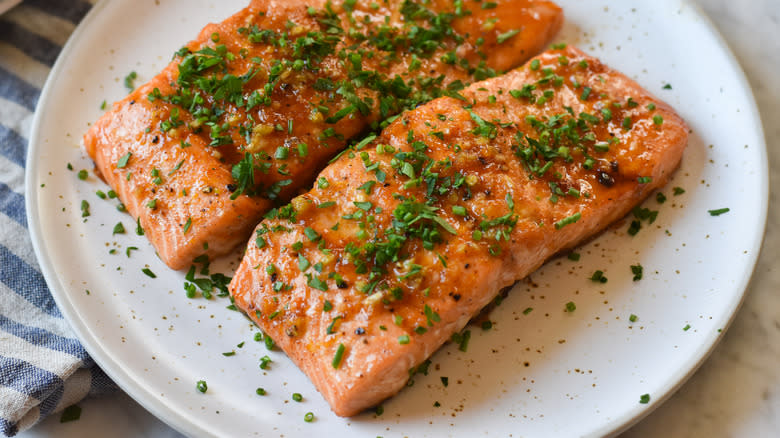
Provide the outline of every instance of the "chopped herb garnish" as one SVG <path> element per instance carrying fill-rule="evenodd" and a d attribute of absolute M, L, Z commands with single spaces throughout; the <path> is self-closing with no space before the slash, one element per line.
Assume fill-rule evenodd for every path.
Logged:
<path fill-rule="evenodd" d="M 506 41 L 521 32 L 520 31 L 519 29 L 514 29 L 498 35 L 497 38 L 497 42 L 498 44 L 502 44 Z"/>
<path fill-rule="evenodd" d="M 137 74 L 135 71 L 131 71 L 124 79 L 124 85 L 128 92 L 132 92 L 135 88 L 134 82 L 137 78 Z"/>
<path fill-rule="evenodd" d="M 143 268 L 142 271 L 143 273 L 151 278 L 156 278 L 156 274 L 155 274 L 148 268 Z"/>
<path fill-rule="evenodd" d="M 523 311 L 524 316 L 525 315 L 526 315 L 530 314 L 533 310 L 533 308 L 531 307 L 529 307 L 527 308 Z"/>
<path fill-rule="evenodd" d="M 259 368 L 264 370 L 268 369 L 268 366 L 272 361 L 270 357 L 266 355 L 264 355 L 260 360 Z"/>
<path fill-rule="evenodd" d="M 309 423 L 313 421 L 315 417 L 313 413 L 311 412 L 307 412 L 304 416 L 304 421 Z"/>
<path fill-rule="evenodd" d="M 644 394 L 640 396 L 640 400 L 638 401 L 642 404 L 645 404 L 649 403 L 650 399 L 650 395 L 648 394 Z"/>
<path fill-rule="evenodd" d="M 683 331 L 687 331 L 691 328 L 690 324 L 686 324 L 683 328 Z"/>
<path fill-rule="evenodd" d="M 678 196 L 686 192 L 685 191 L 683 188 L 679 187 L 674 187 L 673 190 L 673 194 L 674 196 Z"/>
<path fill-rule="evenodd" d="M 730 211 L 730 209 L 728 208 L 719 208 L 721 209 L 709 210 L 708 211 L 711 216 L 718 216 L 726 213 Z"/>
<path fill-rule="evenodd" d="M 196 388 L 200 393 L 204 393 L 206 392 L 208 388 L 207 384 L 205 380 L 199 380 L 196 384 Z"/>
<path fill-rule="evenodd" d="M 630 322 L 636 322 L 638 320 L 638 316 L 634 314 L 630 314 L 629 319 Z"/>
<path fill-rule="evenodd" d="M 576 309 L 576 305 L 574 302 L 570 301 L 571 302 L 567 302 L 565 306 L 565 311 L 570 313 L 575 311 Z"/>
<path fill-rule="evenodd" d="M 77 175 L 78 179 L 82 180 L 86 180 L 88 177 L 88 171 L 83 169 L 77 173 Z"/>
<path fill-rule="evenodd" d="M 596 270 L 592 276 L 591 275 L 590 280 L 595 281 L 593 282 L 605 283 L 609 280 L 604 276 L 604 272 L 600 270 Z"/>
<path fill-rule="evenodd" d="M 582 213 L 578 212 L 568 217 L 555 222 L 555 225 L 554 225 L 556 229 L 560 229 L 567 225 L 577 222 L 581 217 L 581 214 Z"/>
<path fill-rule="evenodd" d="M 638 281 L 642 279 L 643 275 L 643 267 L 640 263 L 636 265 L 631 265 L 630 268 L 633 275 L 633 281 Z"/>
<path fill-rule="evenodd" d="M 299 393 L 293 393 L 292 396 L 292 400 L 297 402 L 301 402 L 303 399 L 302 395 Z"/>
<path fill-rule="evenodd" d="M 402 335 L 398 337 L 398 340 L 399 344 L 406 345 L 404 344 L 409 344 L 410 340 L 410 337 L 407 335 Z"/>
<path fill-rule="evenodd" d="M 121 234 L 125 234 L 125 229 L 122 223 L 120 222 L 114 226 L 112 235 Z"/>
<path fill-rule="evenodd" d="M 340 343 L 335 353 L 332 361 L 332 365 L 334 369 L 338 369 L 341 363 L 345 349 L 344 343 Z"/>

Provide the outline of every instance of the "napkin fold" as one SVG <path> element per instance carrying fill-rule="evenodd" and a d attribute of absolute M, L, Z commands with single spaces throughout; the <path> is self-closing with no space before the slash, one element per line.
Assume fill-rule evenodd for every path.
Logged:
<path fill-rule="evenodd" d="M 41 89 L 55 60 L 67 38 L 91 7 L 91 2 L 75 0 L 27 0 L 0 17 L 0 429 L 4 435 L 11 436 L 30 427 L 48 415 L 58 412 L 86 397 L 116 391 L 116 386 L 95 364 L 78 340 L 56 306 L 40 271 L 30 241 L 24 203 L 24 179 L 26 152 L 32 119 Z"/>

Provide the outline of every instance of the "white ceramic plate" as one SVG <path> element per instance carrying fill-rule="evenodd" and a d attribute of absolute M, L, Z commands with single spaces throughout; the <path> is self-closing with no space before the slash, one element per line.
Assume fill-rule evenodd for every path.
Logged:
<path fill-rule="evenodd" d="M 58 304 L 94 358 L 120 386 L 153 413 L 187 435 L 210 436 L 484 436 L 598 436 L 617 432 L 643 417 L 669 396 L 705 359 L 737 311 L 759 251 L 767 209 L 767 159 L 760 121 L 750 90 L 738 65 L 709 22 L 695 6 L 683 1 L 562 1 L 568 21 L 560 40 L 577 45 L 638 80 L 645 87 L 673 105 L 689 123 L 693 133 L 680 170 L 664 192 L 668 200 L 660 205 L 653 196 L 644 206 L 661 211 L 656 222 L 631 238 L 626 220 L 578 250 L 581 260 L 555 259 L 518 286 L 492 315 L 493 331 L 474 327 L 468 353 L 447 345 L 433 356 L 429 374 L 385 403 L 382 417 L 369 413 L 346 419 L 335 417 L 304 375 L 280 352 L 269 352 L 252 338 L 256 329 L 240 314 L 227 309 L 228 300 L 186 299 L 182 286 L 184 273 L 167 270 L 144 238 L 133 235 L 134 221 L 115 209 L 116 201 L 102 201 L 94 192 L 108 189 L 93 175 L 81 182 L 65 165 L 70 162 L 76 170 L 93 168 L 79 146 L 81 135 L 100 114 L 100 102 L 117 100 L 124 95 L 123 77 L 137 70 L 139 83 L 149 79 L 168 62 L 172 53 L 209 21 L 220 20 L 246 3 L 242 0 L 100 2 L 75 32 L 54 68 L 40 100 L 28 156 L 27 203 L 30 227 L 42 269 Z M 609 283 L 594 283 L 588 279 L 596 269 L 604 271 Z M 630 265 L 642 264 L 645 278 L 633 282 Z M 259 358 L 267 354 L 274 360 L 267 372 L 258 369 Z M 81 219 L 81 200 L 91 203 L 91 217 Z M 121 221 L 129 234 L 112 236 L 112 229 Z M 729 213 L 713 218 L 707 210 L 729 207 Z M 197 393 L 195 381 L 207 380 L 208 393 Z M 302 421 L 306 411 L 317 415 L 313 424 Z M 154 280 L 140 272 L 146 266 L 158 275 Z M 303 403 L 290 401 L 293 392 L 303 393 Z M 568 301 L 576 303 L 576 312 L 563 312 Z M 221 268 L 230 269 L 236 258 L 221 261 Z M 686 193 L 674 197 L 671 187 L 682 187 Z M 649 404 L 638 403 L 643 393 L 651 395 Z M 124 252 L 129 246 L 139 247 L 128 259 Z M 269 395 L 256 396 L 255 388 L 264 387 Z"/>

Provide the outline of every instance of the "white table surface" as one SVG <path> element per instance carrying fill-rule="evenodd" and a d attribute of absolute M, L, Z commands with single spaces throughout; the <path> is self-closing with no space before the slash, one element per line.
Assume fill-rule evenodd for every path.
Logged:
<path fill-rule="evenodd" d="M 780 437 L 780 292 L 780 272 L 774 259 L 780 248 L 780 212 L 775 208 L 777 189 L 771 195 L 768 223 L 762 251 L 743 307 L 721 342 L 696 374 L 669 400 L 645 419 L 625 433 L 623 437 Z M 733 50 L 746 73 L 755 94 L 764 125 L 770 163 L 770 185 L 780 184 L 780 61 L 780 0 L 698 0 Z M 116 437 L 178 437 L 182 436 L 147 412 L 125 394 L 82 401 L 82 417 L 76 422 L 60 424 L 57 414 L 19 436 L 23 438 Z"/>

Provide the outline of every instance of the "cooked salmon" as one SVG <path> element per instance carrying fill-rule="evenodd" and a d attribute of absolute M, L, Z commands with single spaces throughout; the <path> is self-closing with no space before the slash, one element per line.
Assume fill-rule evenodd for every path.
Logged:
<path fill-rule="evenodd" d="M 325 2 L 321 0 L 253 0 L 248 7 L 220 23 L 207 25 L 196 39 L 177 52 L 172 62 L 158 75 L 119 102 L 89 129 L 84 138 L 85 147 L 101 174 L 145 232 L 163 261 L 174 269 L 185 268 L 197 255 L 221 256 L 243 242 L 267 210 L 309 186 L 314 175 L 354 137 L 403 110 L 442 95 L 454 95 L 467 84 L 515 66 L 541 50 L 562 25 L 562 12 L 554 3 L 538 0 L 507 0 L 490 3 L 489 9 L 471 1 L 459 6 L 447 0 L 418 3 L 409 0 Z"/>
<path fill-rule="evenodd" d="M 653 191 L 665 184 L 679 164 L 689 134 L 685 122 L 669 107 L 628 78 L 575 48 L 565 47 L 543 53 L 524 66 L 502 76 L 472 84 L 457 97 L 441 97 L 403 114 L 379 135 L 352 147 L 322 171 L 312 189 L 281 209 L 273 210 L 255 231 L 229 289 L 236 303 L 308 376 L 338 416 L 349 416 L 375 405 L 403 388 L 413 370 L 463 327 L 504 288 L 530 274 L 552 256 L 585 240 L 625 215 Z"/>

